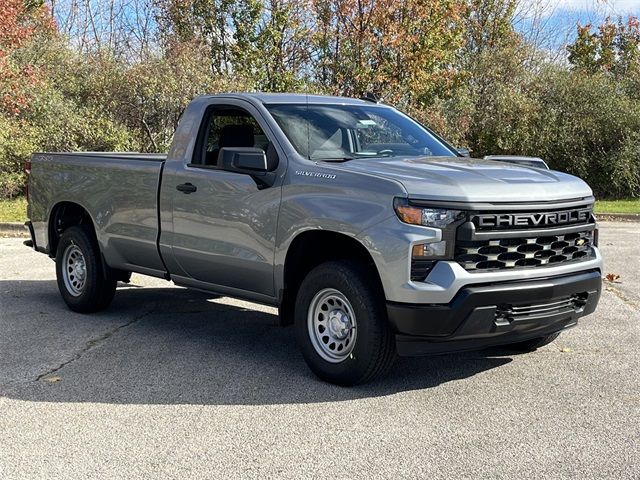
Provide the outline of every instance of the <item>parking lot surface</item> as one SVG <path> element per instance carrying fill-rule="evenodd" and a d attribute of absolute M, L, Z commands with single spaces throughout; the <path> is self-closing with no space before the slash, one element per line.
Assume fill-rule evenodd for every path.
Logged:
<path fill-rule="evenodd" d="M 434 357 L 400 359 L 386 378 L 357 388 L 343 388 L 319 382 L 306 367 L 295 345 L 292 329 L 275 326 L 275 309 L 176 288 L 170 283 L 135 275 L 131 284 L 119 289 L 109 311 L 84 316 L 67 310 L 57 291 L 53 261 L 22 246 L 22 239 L 0 238 L 0 478 L 370 478 L 640 478 L 640 288 L 639 223 L 611 223 L 602 223 L 600 242 L 608 272 L 620 275 L 619 283 L 606 283 L 599 309 L 551 344 L 534 353 L 517 355 L 506 348 Z"/>

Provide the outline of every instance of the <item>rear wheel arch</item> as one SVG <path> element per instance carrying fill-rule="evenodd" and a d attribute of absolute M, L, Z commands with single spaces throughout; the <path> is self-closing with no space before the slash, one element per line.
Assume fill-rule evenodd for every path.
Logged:
<path fill-rule="evenodd" d="M 375 288 L 384 296 L 384 292 L 379 272 L 373 258 L 365 246 L 355 238 L 346 234 L 333 231 L 321 230 L 308 230 L 298 234 L 290 243 L 285 259 L 283 274 L 283 289 L 280 301 L 280 321 L 284 326 L 293 323 L 295 302 L 300 285 L 308 273 L 320 264 L 337 260 L 349 260 L 358 262 L 369 271 Z"/>
<path fill-rule="evenodd" d="M 58 203 L 53 207 L 49 216 L 48 226 L 49 254 L 51 257 L 55 257 L 60 238 L 66 229 L 73 226 L 89 226 L 97 242 L 95 224 L 89 212 L 82 206 L 74 202 L 64 201 Z"/>

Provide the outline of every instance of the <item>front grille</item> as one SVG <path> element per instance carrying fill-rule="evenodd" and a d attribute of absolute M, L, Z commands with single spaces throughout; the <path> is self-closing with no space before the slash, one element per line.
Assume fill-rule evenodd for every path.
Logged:
<path fill-rule="evenodd" d="M 505 325 L 520 321 L 536 320 L 542 318 L 550 318 L 557 315 L 569 314 L 573 312 L 579 312 L 583 310 L 587 302 L 587 294 L 583 293 L 545 303 L 525 305 L 499 305 L 496 310 L 495 318 L 495 322 L 497 326 Z"/>
<path fill-rule="evenodd" d="M 455 260 L 465 269 L 472 272 L 502 269 L 541 267 L 549 265 L 583 260 L 593 257 L 593 231 L 583 231 L 556 235 L 527 236 L 525 231 L 522 237 L 512 238 L 501 238 L 471 241 L 458 240 L 456 243 Z"/>

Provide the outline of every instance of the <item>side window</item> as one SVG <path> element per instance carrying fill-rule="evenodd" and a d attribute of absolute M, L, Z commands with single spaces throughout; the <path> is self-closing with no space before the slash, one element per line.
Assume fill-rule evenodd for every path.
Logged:
<path fill-rule="evenodd" d="M 217 106 L 211 108 L 206 114 L 201 128 L 192 163 L 201 165 L 216 166 L 220 149 L 226 147 L 249 147 L 262 148 L 266 153 L 269 142 L 266 136 L 253 116 L 246 111 L 236 107 L 223 107 Z"/>

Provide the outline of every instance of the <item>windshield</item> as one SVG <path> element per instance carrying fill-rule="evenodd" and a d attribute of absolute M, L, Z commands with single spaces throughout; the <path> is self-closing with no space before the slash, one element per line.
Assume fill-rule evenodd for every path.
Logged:
<path fill-rule="evenodd" d="M 332 160 L 337 161 L 358 158 L 388 157 L 399 156 L 407 157 L 430 156 L 457 156 L 454 152 L 426 129 L 402 113 L 390 107 L 381 105 L 331 105 L 302 103 L 304 104 L 274 104 L 265 105 L 299 154 L 312 160 Z"/>

